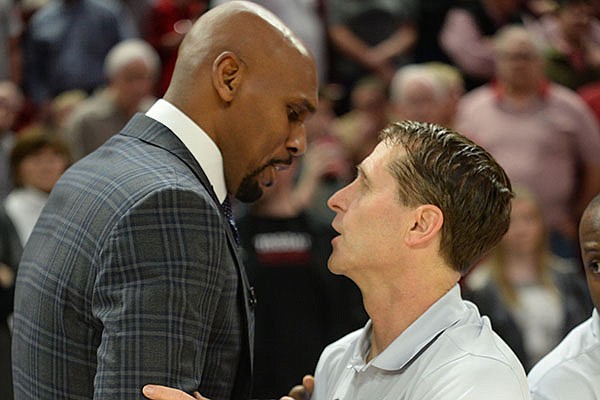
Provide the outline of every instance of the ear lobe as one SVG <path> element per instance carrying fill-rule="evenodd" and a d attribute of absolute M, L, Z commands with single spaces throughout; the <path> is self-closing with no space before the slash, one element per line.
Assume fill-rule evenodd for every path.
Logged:
<path fill-rule="evenodd" d="M 213 84 L 218 94 L 223 101 L 227 103 L 231 102 L 235 95 L 236 89 L 238 88 L 242 78 L 242 65 L 240 60 L 236 54 L 228 51 L 220 54 L 213 63 L 212 74 Z"/>
<path fill-rule="evenodd" d="M 437 235 L 441 231 L 444 219 L 442 211 L 437 206 L 431 205 L 423 205 L 416 208 L 414 212 L 415 217 L 413 226 L 405 236 L 405 241 L 408 246 L 413 247 L 420 247 L 429 244 Z"/>

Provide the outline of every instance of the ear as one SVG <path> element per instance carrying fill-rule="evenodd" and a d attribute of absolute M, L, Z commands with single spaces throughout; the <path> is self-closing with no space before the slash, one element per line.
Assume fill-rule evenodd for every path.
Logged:
<path fill-rule="evenodd" d="M 439 232 L 441 231 L 444 219 L 442 211 L 436 206 L 428 204 L 417 207 L 414 211 L 414 224 L 405 237 L 405 243 L 410 247 L 422 247 L 428 245 L 433 239 L 437 237 Z"/>
<path fill-rule="evenodd" d="M 243 73 L 242 68 L 242 63 L 238 56 L 232 52 L 228 51 L 220 54 L 213 63 L 212 70 L 212 76 L 213 84 L 217 92 L 223 101 L 228 103 L 232 101 L 235 95 L 235 93 L 241 82 Z"/>

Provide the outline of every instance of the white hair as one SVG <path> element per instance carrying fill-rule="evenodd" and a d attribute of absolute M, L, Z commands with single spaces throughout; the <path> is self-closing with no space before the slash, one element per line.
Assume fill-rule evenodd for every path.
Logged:
<path fill-rule="evenodd" d="M 110 80 L 120 71 L 126 66 L 135 61 L 142 60 L 154 76 L 158 75 L 160 66 L 160 60 L 158 54 L 150 44 L 143 40 L 139 39 L 127 39 L 117 44 L 110 50 L 105 59 L 104 66 L 104 72 L 106 77 Z"/>
<path fill-rule="evenodd" d="M 447 93 L 441 81 L 430 68 L 420 64 L 410 64 L 400 68 L 394 75 L 390 85 L 390 98 L 392 102 L 398 104 L 403 102 L 406 85 L 410 82 L 418 81 L 430 87 L 435 96 L 435 98 L 440 99 Z"/>

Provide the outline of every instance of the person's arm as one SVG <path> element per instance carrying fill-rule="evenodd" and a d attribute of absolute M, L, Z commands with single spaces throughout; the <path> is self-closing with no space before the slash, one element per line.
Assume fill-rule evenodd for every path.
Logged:
<path fill-rule="evenodd" d="M 490 40 L 482 35 L 471 16 L 467 11 L 460 9 L 451 9 L 447 15 L 440 33 L 439 41 L 442 48 L 459 68 L 466 73 L 485 79 L 490 79 L 494 73 L 494 61 L 493 48 Z"/>
<path fill-rule="evenodd" d="M 236 292 L 231 283 L 236 281 L 237 271 L 223 262 L 225 253 L 229 254 L 225 230 L 217 210 L 203 197 L 191 192 L 173 189 L 167 189 L 151 194 L 127 213 L 113 229 L 96 263 L 91 267 L 99 269 L 94 286 L 92 311 L 102 325 L 102 335 L 98 339 L 97 366 L 94 384 L 94 399 L 135 398 L 144 384 L 151 382 L 192 391 L 210 383 L 206 382 L 214 371 L 206 371 L 209 349 L 217 345 L 212 341 L 216 325 L 231 317 L 232 308 L 220 309 L 222 305 L 237 301 Z M 228 341 L 230 333 L 224 326 L 219 329 L 221 342 Z M 233 377 L 218 377 L 226 382 Z M 232 375 L 236 369 L 231 365 Z"/>

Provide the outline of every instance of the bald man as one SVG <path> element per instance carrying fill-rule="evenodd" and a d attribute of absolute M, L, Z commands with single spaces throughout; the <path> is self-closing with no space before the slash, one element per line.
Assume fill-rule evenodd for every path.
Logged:
<path fill-rule="evenodd" d="M 261 197 L 263 187 L 274 183 L 277 172 L 306 150 L 304 120 L 316 109 L 317 81 L 314 60 L 294 34 L 269 12 L 249 2 L 231 2 L 208 11 L 197 21 L 182 43 L 172 82 L 163 99 L 158 100 L 146 114 L 137 114 L 120 133 L 68 170 L 53 191 L 25 249 L 17 280 L 14 331 L 14 378 L 16 399 L 142 399 L 141 386 L 152 381 L 191 392 L 197 390 L 212 399 L 248 399 L 250 392 L 253 331 L 253 296 L 240 261 L 234 229 L 228 214 L 228 195 L 248 203 Z"/>

